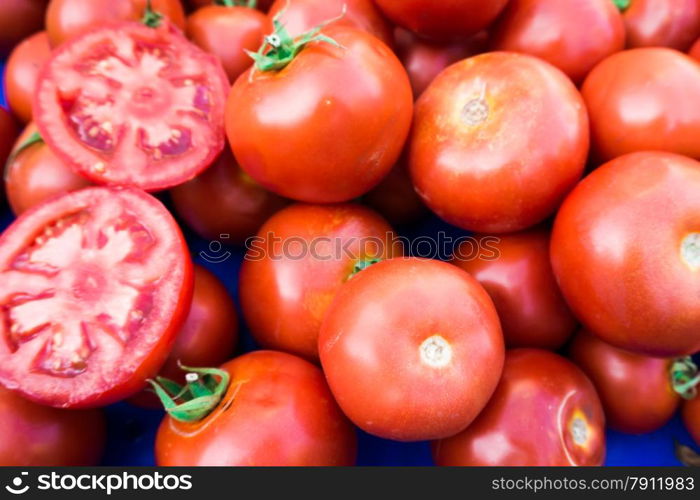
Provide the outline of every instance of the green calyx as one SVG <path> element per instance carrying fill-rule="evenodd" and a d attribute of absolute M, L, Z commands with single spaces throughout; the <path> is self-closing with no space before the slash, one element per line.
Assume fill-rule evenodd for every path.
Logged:
<path fill-rule="evenodd" d="M 698 387 L 700 384 L 700 374 L 697 365 L 693 362 L 692 358 L 690 356 L 677 359 L 673 362 L 670 369 L 672 386 L 675 392 L 685 399 L 693 399 L 698 393 Z"/>
<path fill-rule="evenodd" d="M 187 371 L 186 382 L 184 386 L 176 382 L 159 376 L 155 380 L 148 380 L 169 415 L 175 420 L 188 423 L 196 422 L 206 417 L 217 407 L 227 390 L 230 382 L 230 375 L 224 370 L 213 368 L 193 368 L 180 365 L 183 370 Z"/>
<path fill-rule="evenodd" d="M 630 4 L 631 4 L 631 0 L 612 0 L 615 6 L 622 12 L 629 8 Z"/>
<path fill-rule="evenodd" d="M 214 4 L 216 5 L 228 7 L 244 7 L 255 8 L 257 5 L 257 0 L 215 0 Z"/>
<path fill-rule="evenodd" d="M 156 28 L 160 26 L 164 17 L 162 14 L 154 10 L 152 6 L 151 0 L 147 0 L 145 9 L 142 17 L 141 22 L 145 25 L 152 28 Z"/>
<path fill-rule="evenodd" d="M 12 151 L 7 160 L 5 164 L 4 173 L 4 177 L 6 181 L 9 174 L 9 170 L 10 166 L 15 159 L 25 150 L 35 144 L 43 143 L 43 139 L 38 131 L 33 133 L 23 141 Z"/>
<path fill-rule="evenodd" d="M 352 278 L 356 275 L 361 272 L 365 269 L 381 261 L 381 258 L 369 258 L 365 259 L 361 259 L 356 262 L 351 273 L 348 277 L 348 280 Z"/>

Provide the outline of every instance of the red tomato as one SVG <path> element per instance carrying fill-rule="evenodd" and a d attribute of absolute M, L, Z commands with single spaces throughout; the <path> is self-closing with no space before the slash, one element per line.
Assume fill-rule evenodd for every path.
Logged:
<path fill-rule="evenodd" d="M 138 190 L 97 188 L 86 188 L 46 202 L 23 214 L 0 237 L 0 301 L 3 317 L 0 330 L 6 341 L 0 344 L 0 383 L 32 400 L 49 406 L 78 408 L 105 405 L 127 397 L 141 389 L 147 378 L 154 375 L 165 360 L 190 305 L 192 290 L 192 272 L 187 247 L 177 225 L 165 208 L 154 198 Z"/>
<path fill-rule="evenodd" d="M 228 147 L 213 165 L 190 181 L 174 188 L 170 191 L 174 209 L 187 225 L 203 238 L 211 240 L 224 240 L 230 243 L 243 244 L 247 238 L 255 234 L 263 223 L 272 215 L 287 204 L 287 201 L 264 189 L 239 168 Z"/>
<path fill-rule="evenodd" d="M 318 335 L 325 312 L 340 288 L 363 263 L 376 259 L 382 259 L 401 254 L 400 249 L 391 243 L 395 235 L 386 221 L 369 209 L 358 205 L 342 205 L 320 206 L 296 204 L 285 208 L 270 218 L 259 231 L 257 240 L 250 246 L 240 272 L 239 293 L 243 314 L 254 337 L 264 347 L 288 351 L 312 360 L 318 360 Z"/>
<path fill-rule="evenodd" d="M 55 47 L 96 27 L 109 22 L 122 21 L 141 21 L 146 11 L 147 0 L 73 0 L 50 0 L 46 15 L 46 28 L 51 44 Z M 185 15 L 180 0 L 151 0 L 152 9 L 183 30 L 185 23 Z"/>
<path fill-rule="evenodd" d="M 434 443 L 433 454 L 436 464 L 442 466 L 569 466 L 574 465 L 591 466 L 602 465 L 605 457 L 604 412 L 593 384 L 573 363 L 558 355 L 545 350 L 531 349 L 516 349 L 508 352 L 501 380 L 491 400 L 472 425 L 459 434 Z"/>
<path fill-rule="evenodd" d="M 354 430 L 336 405 L 320 370 L 309 362 L 288 354 L 272 351 L 256 351 L 239 357 L 221 366 L 232 376 L 229 388 L 218 407 L 202 420 L 194 423 L 184 423 L 167 416 L 158 431 L 155 454 L 158 466 L 237 466 L 348 466 L 355 462 L 357 442 Z"/>
<path fill-rule="evenodd" d="M 347 201 L 365 193 L 378 184 L 396 162 L 407 136 L 412 116 L 412 99 L 410 85 L 404 69 L 389 48 L 376 38 L 362 31 L 342 26 L 332 26 L 323 31 L 343 47 L 339 49 L 326 42 L 316 42 L 308 45 L 283 69 L 275 71 L 248 70 L 233 86 L 227 103 L 226 130 L 234 154 L 243 169 L 266 188 L 281 195 L 303 201 L 319 203 Z"/>
<path fill-rule="evenodd" d="M 689 55 L 693 58 L 699 61 L 700 61 L 700 37 L 693 45 L 689 51 Z"/>
<path fill-rule="evenodd" d="M 468 37 L 486 28 L 492 23 L 507 4 L 509 0 L 441 0 L 437 2 L 433 0 L 374 0 L 389 19 L 400 26 L 428 38 L 442 40 Z"/>
<path fill-rule="evenodd" d="M 0 414 L 2 418 L 0 429 L 0 466 L 90 466 L 97 465 L 102 455 L 105 443 L 105 422 L 101 410 L 91 410 L 73 411 L 56 409 L 32 403 L 5 389 L 0 387 Z"/>
<path fill-rule="evenodd" d="M 628 47 L 669 47 L 685 51 L 700 34 L 700 1 L 696 0 L 631 0 L 629 7 L 625 9 L 623 15 L 626 28 Z"/>
<path fill-rule="evenodd" d="M 469 273 L 482 284 L 494 302 L 500 319 L 507 347 L 533 347 L 556 350 L 561 347 L 572 334 L 577 323 L 565 302 L 556 283 L 549 259 L 549 231 L 539 228 L 524 232 L 498 236 L 477 236 L 476 242 L 472 240 L 464 241 L 457 250 L 453 262 Z M 488 245 L 489 256 L 481 252 L 476 257 L 473 251 L 476 244 L 482 250 Z"/>
<path fill-rule="evenodd" d="M 504 358 L 503 339 L 496 311 L 486 292 L 471 276 L 452 265 L 439 261 L 410 258 L 397 258 L 379 262 L 362 271 L 341 287 L 325 316 L 319 338 L 320 359 L 330 387 L 344 413 L 357 425 L 367 432 L 384 438 L 406 441 L 443 438 L 463 430 L 485 406 L 498 383 Z"/>
<path fill-rule="evenodd" d="M 393 45 L 393 34 L 389 25 L 375 5 L 372 0 L 275 0 L 270 8 L 268 15 L 272 18 L 279 15 L 279 19 L 292 36 L 300 35 L 328 21 L 343 16 L 332 23 L 358 28 L 373 34 L 389 46 Z"/>
<path fill-rule="evenodd" d="M 607 424 L 612 428 L 619 431 L 636 434 L 651 432 L 663 426 L 671 419 L 680 403 L 680 396 L 672 389 L 670 369 L 673 359 L 657 358 L 637 354 L 617 348 L 598 339 L 582 330 L 575 337 L 570 347 L 570 357 L 589 377 L 596 387 L 604 408 Z"/>
<path fill-rule="evenodd" d="M 56 50 L 40 75 L 34 105 L 35 118 L 42 136 L 60 158 L 72 165 L 74 169 L 97 183 L 133 186 L 152 191 L 167 188 L 189 180 L 212 163 L 224 146 L 223 112 L 228 83 L 218 60 L 190 43 L 169 25 L 154 29 L 137 23 L 120 23 L 91 31 L 73 39 Z"/>
<path fill-rule="evenodd" d="M 582 93 L 588 109 L 591 122 L 592 144 L 597 155 L 602 161 L 635 151 L 653 150 L 668 151 L 700 159 L 700 142 L 696 139 L 700 133 L 700 107 L 686 104 L 700 101 L 700 65 L 689 57 L 674 50 L 659 48 L 648 48 L 624 51 L 610 56 L 593 69 L 582 86 Z"/>
<path fill-rule="evenodd" d="M 15 47 L 7 61 L 4 77 L 6 96 L 9 108 L 23 122 L 29 122 L 32 118 L 32 102 L 39 71 L 50 56 L 51 50 L 46 32 L 42 31 L 29 37 Z"/>
<path fill-rule="evenodd" d="M 0 3 L 0 58 L 4 58 L 13 48 L 19 42 L 42 28 L 44 13 L 48 0 L 2 0 Z"/>
<path fill-rule="evenodd" d="M 484 233 L 517 231 L 538 223 L 555 211 L 561 201 L 581 177 L 588 152 L 588 123 L 583 102 L 574 85 L 559 70 L 534 57 L 512 53 L 497 52 L 480 55 L 457 63 L 444 70 L 417 101 L 409 154 L 410 171 L 417 191 L 429 208 L 446 221 L 465 229 Z"/>
<path fill-rule="evenodd" d="M 391 224 L 400 225 L 412 223 L 424 217 L 428 212 L 421 199 L 415 191 L 404 160 L 401 160 L 377 186 L 363 197 L 363 201 L 384 216 Z"/>
<path fill-rule="evenodd" d="M 16 122 L 10 113 L 4 108 L 0 106 L 0 165 L 4 164 L 13 148 L 13 144 L 17 136 L 18 131 Z"/>
<path fill-rule="evenodd" d="M 220 59 L 230 82 L 234 82 L 238 76 L 251 66 L 254 61 L 245 53 L 245 49 L 255 53 L 263 42 L 263 37 L 272 31 L 272 23 L 266 15 L 256 9 L 245 7 L 228 7 L 221 5 L 209 5 L 196 11 L 187 18 L 186 31 L 188 37 L 197 45 L 206 51 L 215 55 Z"/>
<path fill-rule="evenodd" d="M 59 159 L 42 140 L 21 150 L 18 149 L 38 130 L 34 124 L 30 122 L 17 140 L 13 149 L 17 152 L 12 160 L 5 167 L 5 188 L 8 202 L 15 215 L 19 215 L 32 207 L 57 195 L 84 188 L 91 184 L 88 180 L 77 174 L 66 163 Z"/>
<path fill-rule="evenodd" d="M 510 0 L 493 33 L 492 46 L 495 50 L 500 50 L 526 53 L 540 58 L 559 68 L 577 83 L 583 80 L 592 68 L 604 58 L 624 48 L 625 40 L 625 30 L 621 15 L 611 0 L 588 0 L 584 2 L 577 0 Z"/>
<path fill-rule="evenodd" d="M 580 183 L 563 204 L 557 216 L 552 234 L 551 255 L 554 272 L 564 295 L 576 316 L 596 335 L 617 347 L 657 357 L 685 356 L 700 350 L 700 197 L 700 163 L 685 157 L 662 152 L 646 152 L 626 155 L 601 166 Z"/>
<path fill-rule="evenodd" d="M 700 396 L 696 396 L 694 399 L 684 402 L 682 410 L 682 416 L 686 427 L 696 443 L 700 446 Z"/>

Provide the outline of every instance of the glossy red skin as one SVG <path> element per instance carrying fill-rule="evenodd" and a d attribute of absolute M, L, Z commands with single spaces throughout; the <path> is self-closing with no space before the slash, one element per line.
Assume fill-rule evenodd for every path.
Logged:
<path fill-rule="evenodd" d="M 220 157 L 206 170 L 190 181 L 171 189 L 170 193 L 174 208 L 179 217 L 201 237 L 212 241 L 216 240 L 225 243 L 243 244 L 248 237 L 253 236 L 267 219 L 287 204 L 286 200 L 264 189 L 239 168 L 229 149 L 225 148 Z"/>
<path fill-rule="evenodd" d="M 484 254 L 473 258 L 474 241 L 464 241 L 452 262 L 471 274 L 488 292 L 498 312 L 506 344 L 509 348 L 528 347 L 556 350 L 562 346 L 574 332 L 577 322 L 568 307 L 556 283 L 551 266 L 549 254 L 549 231 L 542 228 L 495 237 L 482 235 L 476 237 L 481 249 L 488 242 L 488 255 Z M 497 256 L 491 260 L 492 252 L 497 252 Z"/>
<path fill-rule="evenodd" d="M 582 175 L 588 151 L 588 122 L 583 101 L 571 81 L 556 68 L 531 56 L 512 53 L 494 52 L 473 57 L 452 65 L 439 75 L 417 101 L 409 152 L 409 165 L 414 185 L 428 207 L 447 222 L 467 230 L 484 233 L 514 232 L 535 225 L 553 213 Z M 487 113 L 470 115 L 463 112 L 467 106 Z"/>
<path fill-rule="evenodd" d="M 687 429 L 698 446 L 700 446 L 700 396 L 697 396 L 691 400 L 684 402 L 682 409 L 682 418 Z"/>
<path fill-rule="evenodd" d="M 44 14 L 48 0 L 3 0 L 0 3 L 0 58 L 3 58 L 9 54 L 13 47 L 23 39 L 42 29 Z"/>
<path fill-rule="evenodd" d="M 0 388 L 0 412 L 3 424 L 0 428 L 0 466 L 93 466 L 98 464 L 104 450 L 106 437 L 105 420 L 101 410 L 89 410 L 77 411 L 61 410 L 33 403 L 3 388 Z"/>
<path fill-rule="evenodd" d="M 378 6 L 391 21 L 424 37 L 439 40 L 443 40 L 469 37 L 486 28 L 492 23 L 507 4 L 509 0 L 492 0 L 487 2 L 480 0 L 441 0 L 437 2 L 433 0 L 375 0 Z"/>
<path fill-rule="evenodd" d="M 672 152 L 700 159 L 700 144 L 697 140 L 700 129 L 700 108 L 686 104 L 700 100 L 700 65 L 688 56 L 670 49 L 660 48 L 644 48 L 620 52 L 607 58 L 592 70 L 582 86 L 582 93 L 588 109 L 591 123 L 591 138 L 593 151 L 600 160 L 605 161 L 631 152 L 655 150 Z"/>
<path fill-rule="evenodd" d="M 598 466 L 603 464 L 605 456 L 605 419 L 602 406 L 592 383 L 579 368 L 563 357 L 545 350 L 533 349 L 514 349 L 507 352 L 502 378 L 491 400 L 474 422 L 463 432 L 433 444 L 433 455 L 436 465 L 444 466 Z M 577 421 L 587 430 L 584 443 L 576 444 L 571 426 Z"/>
<path fill-rule="evenodd" d="M 700 34 L 700 1 L 696 0 L 631 0 L 630 6 L 623 13 L 627 37 L 627 46 L 631 48 L 638 47 L 667 47 L 685 51 Z"/>
<path fill-rule="evenodd" d="M 700 61 L 700 37 L 693 45 L 690 50 L 689 53 L 690 57 L 691 57 L 699 61 Z"/>
<path fill-rule="evenodd" d="M 681 400 L 680 396 L 672 390 L 670 369 L 673 359 L 649 357 L 623 350 L 606 343 L 582 329 L 574 338 L 569 347 L 569 356 L 586 374 L 594 384 L 600 397 L 605 413 L 607 426 L 622 432 L 634 434 L 643 434 L 659 429 L 671 419 L 678 407 Z"/>
<path fill-rule="evenodd" d="M 384 219 L 366 207 L 350 204 L 328 206 L 296 204 L 277 212 L 263 225 L 258 233 L 260 240 L 249 250 L 241 268 L 239 279 L 239 294 L 243 314 L 255 340 L 266 348 L 288 351 L 311 360 L 318 360 L 318 338 L 323 318 L 334 297 L 353 272 L 355 265 L 363 259 L 384 258 L 401 255 L 400 248 L 391 245 L 391 238 L 395 236 L 392 229 Z M 302 258 L 296 258 L 303 249 L 300 243 L 290 244 L 295 241 L 304 241 L 307 249 Z M 336 254 L 337 245 L 347 245 L 348 253 Z"/>
<path fill-rule="evenodd" d="M 141 21 L 146 7 L 147 0 L 91 0 L 87 3 L 83 0 L 50 0 L 49 6 L 46 12 L 46 29 L 52 46 L 56 47 L 64 42 L 92 29 L 96 26 L 109 22 L 126 21 Z M 152 0 L 152 9 L 161 14 L 180 29 L 185 29 L 185 14 L 180 0 Z"/>
<path fill-rule="evenodd" d="M 408 77 L 397 58 L 385 44 L 366 32 L 343 26 L 331 26 L 323 32 L 343 46 L 342 50 L 327 43 L 313 43 L 304 48 L 288 66 L 277 72 L 246 71 L 234 84 L 227 103 L 226 130 L 233 153 L 244 171 L 266 188 L 283 196 L 312 203 L 326 203 L 348 201 L 365 193 L 378 184 L 396 162 L 408 133 L 412 115 L 412 96 Z"/>
<path fill-rule="evenodd" d="M 57 157 L 47 145 L 42 141 L 26 148 L 19 152 L 5 167 L 5 187 L 7 199 L 14 214 L 19 215 L 29 209 L 53 197 L 90 186 L 91 182 L 74 172 L 71 167 Z M 13 149 L 18 149 L 21 144 L 33 134 L 37 132 L 36 126 L 30 122 L 15 143 Z"/>
<path fill-rule="evenodd" d="M 0 164 L 4 164 L 13 148 L 13 144 L 18 134 L 18 130 L 17 125 L 12 115 L 4 108 L 0 106 Z"/>
<path fill-rule="evenodd" d="M 555 275 L 565 297 L 574 313 L 590 331 L 605 341 L 623 349 L 659 357 L 687 356 L 700 350 L 700 275 L 690 260 L 681 256 L 683 242 L 691 233 L 700 233 L 700 163 L 691 159 L 666 153 L 647 152 L 626 155 L 601 166 L 580 183 L 563 204 L 555 220 L 551 243 L 551 257 Z"/>
<path fill-rule="evenodd" d="M 49 58 L 51 50 L 46 32 L 42 31 L 27 38 L 14 48 L 6 64 L 4 76 L 5 91 L 8 104 L 14 115 L 25 123 L 32 120 L 32 104 L 34 92 L 40 69 Z"/>
<path fill-rule="evenodd" d="M 491 39 L 492 49 L 525 53 L 541 58 L 559 68 L 576 83 L 581 82 L 592 68 L 605 57 L 624 49 L 625 41 L 625 28 L 620 13 L 611 0 L 590 0 L 583 2 L 576 0 L 510 0 L 504 12 L 494 27 Z"/>
<path fill-rule="evenodd" d="M 401 441 L 412 441 L 443 438 L 456 433 L 468 426 L 488 402 L 499 380 L 504 356 L 503 339 L 496 311 L 485 290 L 470 275 L 445 262 L 412 258 L 396 258 L 377 263 L 357 274 L 340 289 L 324 318 L 319 339 L 320 359 L 330 387 L 343 412 L 360 428 L 376 436 Z M 432 339 L 434 349 L 425 351 L 428 339 Z M 448 355 L 442 359 L 435 356 Z"/>
<path fill-rule="evenodd" d="M 253 61 L 245 52 L 245 50 L 256 52 L 263 42 L 264 36 L 272 32 L 272 24 L 269 18 L 258 10 L 246 7 L 228 7 L 220 5 L 209 5 L 196 11 L 187 18 L 186 31 L 187 37 L 202 49 L 215 55 L 220 59 L 230 82 L 234 82 L 238 77 L 242 73 L 252 65 Z"/>
<path fill-rule="evenodd" d="M 369 32 L 391 47 L 393 43 L 393 34 L 389 24 L 372 0 L 277 0 L 271 4 L 268 15 L 271 19 L 283 12 L 280 17 L 280 21 L 284 24 L 290 35 L 298 36 L 326 22 L 342 15 L 342 18 L 333 23 L 357 28 Z M 343 8 L 347 9 L 343 16 Z"/>
<path fill-rule="evenodd" d="M 384 179 L 372 190 L 363 197 L 363 201 L 381 214 L 393 225 L 404 225 L 413 223 L 424 218 L 429 212 L 414 188 L 404 160 L 400 160 Z"/>
<path fill-rule="evenodd" d="M 156 461 L 159 466 L 348 466 L 355 463 L 357 445 L 355 431 L 337 406 L 319 369 L 310 363 L 290 354 L 273 351 L 255 351 L 236 358 L 221 366 L 232 376 L 229 389 L 217 408 L 201 421 L 194 423 L 183 423 L 166 416 L 158 431 L 155 448 Z"/>

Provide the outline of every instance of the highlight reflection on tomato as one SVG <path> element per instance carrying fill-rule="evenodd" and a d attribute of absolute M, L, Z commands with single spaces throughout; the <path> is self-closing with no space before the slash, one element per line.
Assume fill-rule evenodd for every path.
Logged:
<path fill-rule="evenodd" d="M 51 50 L 46 32 L 42 31 L 29 37 L 16 46 L 10 55 L 5 68 L 4 80 L 7 102 L 14 115 L 18 117 L 22 122 L 27 123 L 32 119 L 32 102 L 40 69 L 50 56 Z"/>

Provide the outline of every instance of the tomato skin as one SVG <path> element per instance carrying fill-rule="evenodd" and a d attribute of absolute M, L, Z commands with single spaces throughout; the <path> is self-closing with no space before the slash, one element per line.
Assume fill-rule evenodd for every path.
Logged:
<path fill-rule="evenodd" d="M 14 142 L 18 134 L 17 125 L 12 115 L 4 108 L 0 106 L 0 164 L 4 164 L 6 161 L 12 150 Z"/>
<path fill-rule="evenodd" d="M 542 227 L 527 231 L 495 237 L 486 235 L 476 236 L 479 247 L 483 249 L 488 241 L 489 252 L 498 252 L 498 257 L 488 260 L 481 256 L 474 258 L 473 252 L 474 241 L 464 241 L 452 262 L 469 273 L 485 288 L 494 302 L 500 318 L 506 344 L 509 348 L 518 347 L 529 347 L 555 350 L 561 347 L 572 334 L 577 324 L 556 284 L 549 257 L 549 232 Z"/>
<path fill-rule="evenodd" d="M 355 463 L 357 445 L 355 431 L 335 403 L 321 372 L 316 366 L 293 355 L 272 351 L 254 351 L 226 363 L 221 367 L 231 375 L 230 386 L 219 407 L 198 423 L 185 424 L 166 416 L 157 434 L 155 451 L 157 465 L 162 466 L 347 466 Z"/>
<path fill-rule="evenodd" d="M 642 47 L 668 47 L 683 51 L 687 50 L 690 45 L 700 34 L 700 2 L 696 0 L 632 0 L 629 7 L 623 12 L 627 38 L 627 46 L 631 48 Z"/>
<path fill-rule="evenodd" d="M 578 367 L 566 359 L 549 351 L 523 348 L 507 351 L 502 379 L 491 400 L 474 422 L 463 432 L 433 444 L 433 456 L 438 466 L 598 466 L 603 464 L 605 456 L 605 416 L 593 384 Z M 573 425 L 584 433 L 585 442 L 577 445 Z"/>
<path fill-rule="evenodd" d="M 622 156 L 598 168 L 578 185 L 564 202 L 555 220 L 551 243 L 551 257 L 555 276 L 569 305 L 588 330 L 603 340 L 620 348 L 652 356 L 665 357 L 689 355 L 700 350 L 700 276 L 697 271 L 697 248 L 692 245 L 692 235 L 700 233 L 700 163 L 688 158 L 661 152 L 646 152 Z"/>
<path fill-rule="evenodd" d="M 425 217 L 429 212 L 416 192 L 410 178 L 405 160 L 400 160 L 384 179 L 372 190 L 363 197 L 364 202 L 383 216 L 393 225 L 404 225 L 413 223 Z"/>
<path fill-rule="evenodd" d="M 26 123 L 32 120 L 32 102 L 40 69 L 50 56 L 51 50 L 46 32 L 42 31 L 27 38 L 14 48 L 9 58 L 5 69 L 4 80 L 8 105 L 12 111 L 22 122 Z"/>
<path fill-rule="evenodd" d="M 700 159 L 700 146 L 696 138 L 700 132 L 700 109 L 686 104 L 700 99 L 700 66 L 688 56 L 670 49 L 658 48 L 643 48 L 620 52 L 609 57 L 594 68 L 584 82 L 582 92 L 590 115 L 593 151 L 603 162 L 627 153 L 652 150 L 667 151 Z"/>
<path fill-rule="evenodd" d="M 283 196 L 312 203 L 327 203 L 347 201 L 365 193 L 378 184 L 396 162 L 408 134 L 412 115 L 412 97 L 408 77 L 397 58 L 385 44 L 366 32 L 343 26 L 331 26 L 323 31 L 343 46 L 341 50 L 326 43 L 313 43 L 304 48 L 290 64 L 280 71 L 267 73 L 249 70 L 236 81 L 228 98 L 226 115 L 226 130 L 232 150 L 242 169 L 264 187 Z"/>
<path fill-rule="evenodd" d="M 700 446 L 700 397 L 696 395 L 696 397 L 683 403 L 682 412 L 682 418 L 687 429 L 696 443 Z"/>
<path fill-rule="evenodd" d="M 690 50 L 689 53 L 690 57 L 691 57 L 699 61 L 700 61 L 700 37 L 693 45 Z"/>
<path fill-rule="evenodd" d="M 376 436 L 401 441 L 436 439 L 455 434 L 465 428 L 485 406 L 498 383 L 504 356 L 503 338 L 494 306 L 484 289 L 467 273 L 447 263 L 413 258 L 394 258 L 377 263 L 361 271 L 341 287 L 324 318 L 319 338 L 320 359 L 331 390 L 343 411 L 358 427 Z"/>
<path fill-rule="evenodd" d="M 625 30 L 621 15 L 611 0 L 590 0 L 586 2 L 579 2 L 575 0 L 511 0 L 495 26 L 491 40 L 493 49 L 526 53 L 540 58 L 559 68 L 576 83 L 581 82 L 592 68 L 605 57 L 624 49 L 625 41 Z M 542 30 L 543 26 L 548 28 L 545 36 Z"/>
<path fill-rule="evenodd" d="M 58 158 L 43 141 L 27 147 L 17 154 L 11 162 L 7 164 L 5 171 L 5 187 L 7 199 L 14 214 L 19 215 L 29 209 L 55 196 L 77 190 L 91 185 L 90 181 L 75 173 L 71 167 Z M 25 129 L 17 140 L 13 149 L 17 149 L 21 144 L 37 131 L 36 125 L 32 121 Z"/>
<path fill-rule="evenodd" d="M 46 5 L 48 0 L 3 0 L 0 4 L 0 58 L 6 57 L 17 43 L 34 33 L 42 29 L 43 18 Z"/>
<path fill-rule="evenodd" d="M 351 204 L 323 206 L 296 204 L 283 209 L 269 219 L 258 232 L 259 242 L 250 248 L 242 265 L 239 280 L 239 295 L 244 316 L 256 341 L 266 348 L 287 351 L 313 361 L 318 360 L 318 338 L 323 318 L 334 297 L 351 275 L 356 264 L 362 259 L 387 258 L 401 254 L 400 249 L 392 245 L 393 230 L 385 220 L 368 208 Z M 304 247 L 288 245 L 293 240 L 304 241 L 307 249 L 302 258 L 296 257 Z M 338 245 L 347 246 L 348 253 L 336 256 Z M 377 244 L 362 244 L 372 238 Z"/>
<path fill-rule="evenodd" d="M 514 232 L 535 225 L 553 212 L 582 175 L 588 151 L 588 121 L 582 99 L 569 79 L 554 67 L 533 57 L 514 53 L 494 52 L 472 57 L 450 66 L 439 75 L 417 101 L 409 152 L 409 165 L 414 185 L 428 207 L 446 221 L 461 228 L 482 233 Z"/>

